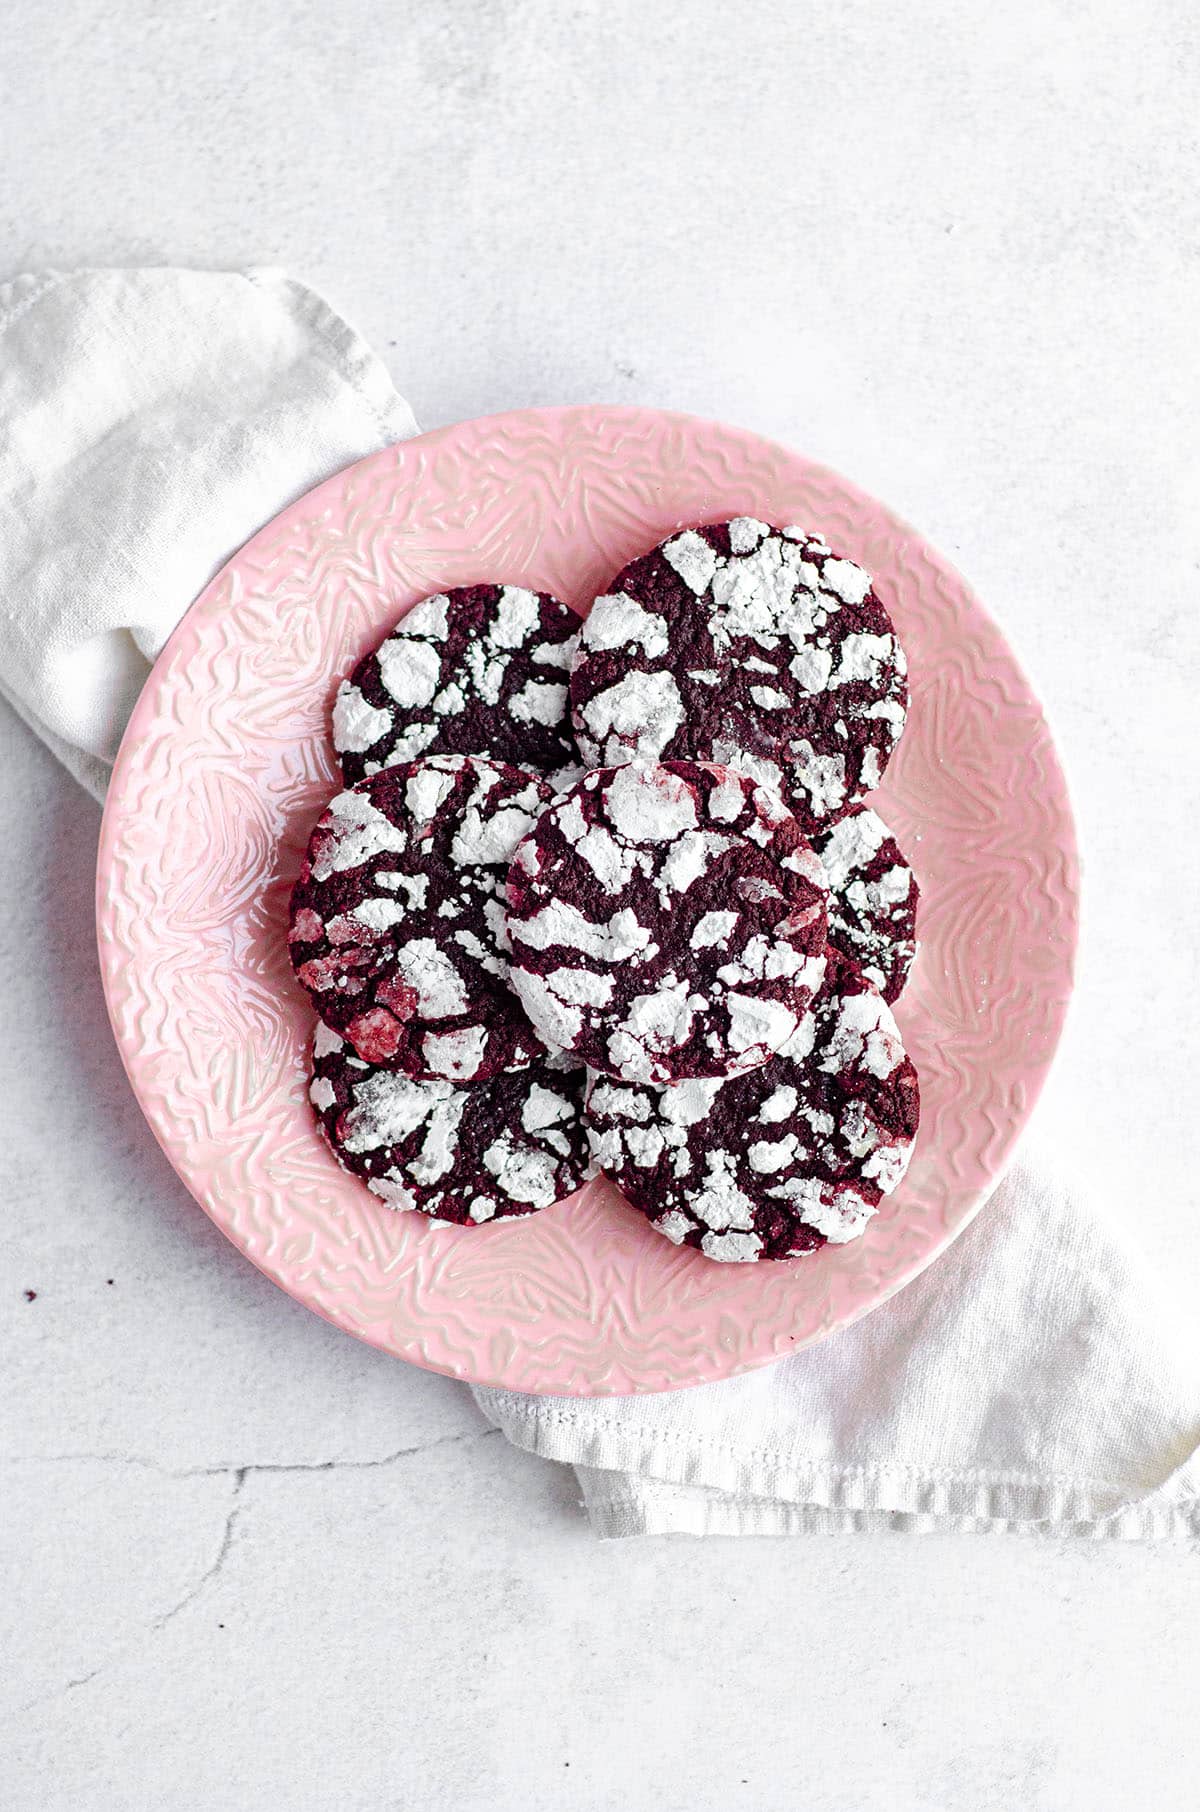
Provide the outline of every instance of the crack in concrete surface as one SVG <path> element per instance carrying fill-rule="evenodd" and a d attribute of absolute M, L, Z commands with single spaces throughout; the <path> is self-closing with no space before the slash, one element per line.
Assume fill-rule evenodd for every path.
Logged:
<path fill-rule="evenodd" d="M 340 1470 L 368 1470 L 390 1466 L 399 1460 L 439 1449 L 483 1440 L 501 1434 L 501 1429 L 490 1427 L 435 1438 L 429 1441 L 397 1449 L 388 1454 L 373 1458 L 286 1462 L 225 1462 L 204 1466 L 173 1468 L 149 1456 L 108 1451 L 100 1452 L 77 1451 L 60 1454 L 0 1455 L 0 1464 L 12 1466 L 21 1465 L 89 1463 L 120 1465 L 152 1471 L 165 1478 L 176 1479 L 238 1475 L 324 1473 Z"/>
<path fill-rule="evenodd" d="M 491 1427 L 439 1437 L 372 1459 L 227 1464 L 187 1468 L 170 1468 L 149 1457 L 116 1453 L 75 1453 L 34 1456 L 3 1456 L 3 1464 L 45 1464 L 102 1463 L 148 1470 L 171 1480 L 199 1477 L 230 1477 L 233 1481 L 232 1497 L 226 1509 L 220 1539 L 213 1559 L 173 1604 L 130 1633 L 129 1642 L 148 1631 L 156 1634 L 199 1597 L 221 1573 L 233 1549 L 237 1520 L 244 1506 L 243 1493 L 247 1478 L 261 1474 L 287 1475 L 382 1469 L 410 1456 L 492 1438 L 502 1431 Z M 3 1714 L 6 1723 L 88 1684 L 128 1651 L 128 1640 L 86 1672 L 74 1677 Z"/>
<path fill-rule="evenodd" d="M 173 1618 L 197 1598 L 208 1584 L 220 1573 L 231 1550 L 236 1521 L 241 1505 L 241 1495 L 249 1469 L 239 1468 L 232 1473 L 234 1485 L 231 1503 L 227 1512 L 220 1542 L 215 1557 L 193 1586 L 189 1588 L 173 1606 L 153 1619 L 149 1627 L 154 1631 L 160 1630 Z"/>

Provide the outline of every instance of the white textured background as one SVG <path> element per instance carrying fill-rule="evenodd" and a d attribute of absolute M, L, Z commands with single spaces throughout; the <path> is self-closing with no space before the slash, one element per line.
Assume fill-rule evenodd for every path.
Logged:
<path fill-rule="evenodd" d="M 1010 0 L 1005 4 L 486 0 L 165 6 L 145 0 L 8 0 L 0 59 L 0 272 L 90 262 L 279 263 L 329 293 L 384 354 L 424 425 L 526 404 L 626 399 L 695 410 L 782 437 L 880 494 L 958 562 L 1007 631 L 1046 701 L 1071 777 L 1086 857 L 1087 935 L 1078 1004 L 1042 1113 L 1108 1210 L 1135 1221 L 1185 1316 L 1200 1287 L 1200 1201 L 1192 1156 L 1200 1049 L 1198 695 L 1200 36 L 1189 0 Z M 570 1478 L 486 1436 L 465 1392 L 358 1347 L 288 1301 L 226 1247 L 168 1170 L 125 1088 L 96 978 L 89 900 L 99 812 L 7 714 L 0 721 L 0 949 L 10 1035 L 0 1048 L 3 1352 L 0 1805 L 15 1812 L 252 1812 L 708 1812 L 1192 1812 L 1196 1802 L 1195 1662 L 1200 1593 L 1195 1552 L 987 1538 L 597 1545 L 577 1515 Z"/>

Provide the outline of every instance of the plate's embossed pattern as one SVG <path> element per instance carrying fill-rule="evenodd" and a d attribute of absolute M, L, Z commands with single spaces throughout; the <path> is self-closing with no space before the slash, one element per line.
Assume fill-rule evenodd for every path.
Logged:
<path fill-rule="evenodd" d="M 409 1360 L 458 1376 L 529 1390 L 587 1394 L 650 1390 L 729 1375 L 783 1355 L 862 1314 L 915 1275 L 969 1219 L 1004 1163 L 1048 1069 L 1070 990 L 1077 925 L 1076 844 L 1063 780 L 1041 711 L 999 634 L 954 572 L 882 507 L 833 474 L 748 434 L 685 417 L 615 407 L 528 412 L 443 429 L 365 460 L 291 506 L 241 551 L 194 606 L 164 652 L 138 705 L 117 762 L 104 823 L 98 879 L 99 938 L 111 1017 L 135 1091 L 168 1156 L 212 1218 L 273 1280 L 340 1326 Z M 327 711 L 338 678 L 405 605 L 440 587 L 497 579 L 550 591 L 582 607 L 615 569 L 683 523 L 744 513 L 813 526 L 872 573 L 908 650 L 913 691 L 909 725 L 877 800 L 914 864 L 923 889 L 920 954 L 896 1013 L 920 1072 L 924 1119 L 909 1176 L 859 1241 L 780 1266 L 717 1266 L 660 1238 L 601 1181 L 543 1214 L 478 1230 L 444 1229 L 382 1207 L 337 1167 L 318 1136 L 304 1095 L 310 1012 L 292 977 L 285 949 L 286 903 L 312 820 L 335 784 Z"/>

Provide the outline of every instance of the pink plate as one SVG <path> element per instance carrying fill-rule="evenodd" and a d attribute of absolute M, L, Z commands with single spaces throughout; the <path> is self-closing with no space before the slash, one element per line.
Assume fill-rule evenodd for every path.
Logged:
<path fill-rule="evenodd" d="M 745 1372 L 861 1317 L 915 1276 L 966 1225 L 1003 1169 L 1042 1084 L 1065 1017 L 1077 932 L 1077 852 L 1065 785 L 1041 710 L 1004 642 L 959 576 L 891 513 L 834 474 L 751 434 L 686 417 L 623 407 L 527 411 L 458 425 L 386 450 L 341 473 L 284 511 L 234 558 L 195 604 L 162 654 L 135 710 L 116 764 L 103 827 L 98 876 L 98 938 L 111 1019 L 134 1090 L 165 1152 L 207 1213 L 259 1268 L 302 1302 L 360 1338 L 437 1372 L 524 1390 L 585 1395 L 659 1390 Z M 812 526 L 873 573 L 910 656 L 912 714 L 878 802 L 913 861 L 923 889 L 920 955 L 897 1014 L 920 1073 L 924 1118 L 909 1177 L 857 1242 L 785 1264 L 719 1265 L 668 1244 L 602 1182 L 529 1219 L 464 1230 L 389 1211 L 337 1167 L 317 1134 L 304 1092 L 311 1011 L 293 981 L 285 949 L 286 904 L 310 825 L 336 784 L 327 720 L 334 684 L 368 643 L 421 595 L 472 581 L 507 581 L 553 591 L 582 609 L 617 568 L 682 524 L 743 514 Z"/>

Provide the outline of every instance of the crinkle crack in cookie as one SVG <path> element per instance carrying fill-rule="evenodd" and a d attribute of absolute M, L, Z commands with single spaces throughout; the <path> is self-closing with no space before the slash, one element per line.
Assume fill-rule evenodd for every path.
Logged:
<path fill-rule="evenodd" d="M 333 711 L 334 741 L 347 781 L 353 784 L 385 767 L 433 754 L 475 754 L 553 775 L 563 785 L 578 776 L 579 760 L 569 721 L 568 675 L 581 619 L 557 598 L 518 587 L 480 584 L 436 594 L 416 604 L 378 647 L 366 655 L 339 688 Z"/>
<path fill-rule="evenodd" d="M 919 896 L 917 880 L 886 824 L 868 807 L 856 807 L 835 825 L 813 839 L 813 847 L 822 860 L 830 885 L 828 940 L 843 953 L 859 963 L 868 979 L 880 990 L 886 1002 L 895 1002 L 903 989 L 916 952 L 916 919 Z"/>
<path fill-rule="evenodd" d="M 898 1186 L 910 1158 L 920 1113 L 917 1077 L 886 1003 L 853 963 L 831 951 L 825 984 L 803 1028 L 786 1050 L 763 1067 L 734 1079 L 684 1082 L 657 1091 L 593 1076 L 587 1105 L 594 1159 L 630 1201 L 672 1242 L 690 1245 L 717 1261 L 793 1258 L 829 1242 L 845 1243 L 862 1232 L 881 1199 Z"/>
<path fill-rule="evenodd" d="M 509 985 L 503 887 L 512 854 L 554 792 L 543 779 L 478 757 L 441 756 L 384 770 L 332 800 L 312 834 L 304 866 L 292 896 L 289 950 L 298 978 L 312 996 L 320 1017 L 346 1037 L 361 1058 L 418 1076 L 476 1081 L 545 1053 Z"/>
<path fill-rule="evenodd" d="M 709 764 L 673 763 L 654 767 L 636 763 L 591 773 L 542 815 L 515 855 L 508 888 L 513 985 L 545 1040 L 598 1070 L 647 1082 L 736 1073 L 762 1063 L 794 1035 L 824 974 L 828 892 L 820 863 L 780 799 L 748 778 Z"/>
<path fill-rule="evenodd" d="M 335 1158 L 392 1209 L 416 1209 L 436 1219 L 467 1225 L 532 1213 L 571 1195 L 591 1173 L 581 1109 L 583 1070 L 568 1071 L 544 1063 L 460 1087 L 441 1079 L 417 1079 L 366 1063 L 330 1028 L 319 1024 L 314 1043 L 310 1098 Z"/>
<path fill-rule="evenodd" d="M 874 593 L 868 573 L 798 527 L 772 528 L 753 517 L 680 532 L 626 567 L 593 606 L 581 632 L 571 678 L 572 712 L 581 753 L 590 765 L 676 758 L 715 760 L 750 774 L 779 790 L 806 829 L 829 822 L 878 783 L 904 725 L 907 705 L 906 661 L 887 612 Z"/>

